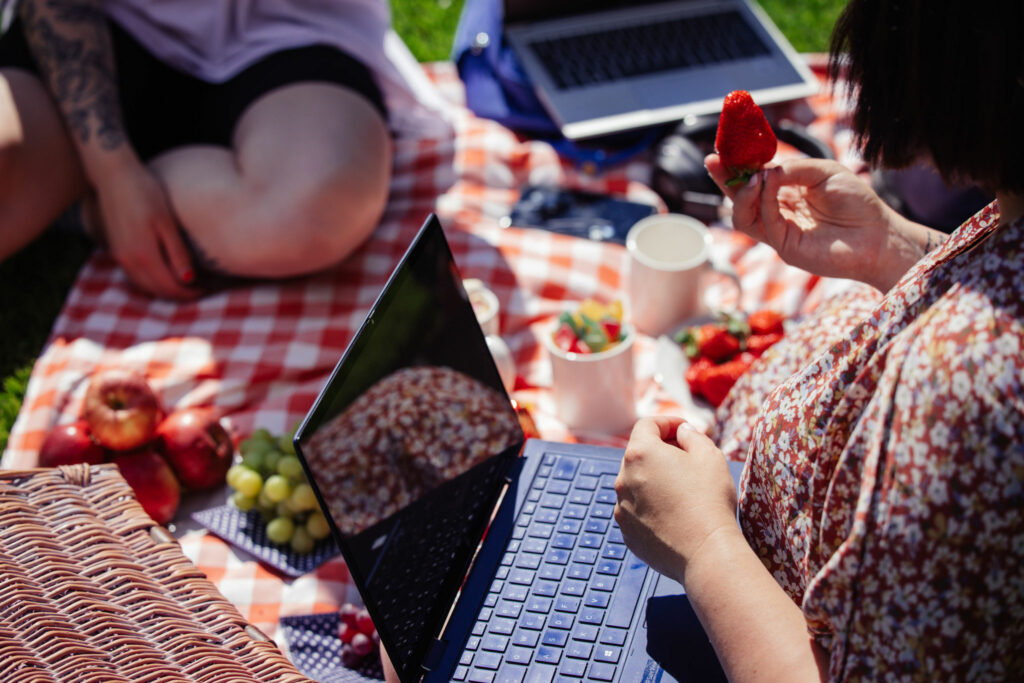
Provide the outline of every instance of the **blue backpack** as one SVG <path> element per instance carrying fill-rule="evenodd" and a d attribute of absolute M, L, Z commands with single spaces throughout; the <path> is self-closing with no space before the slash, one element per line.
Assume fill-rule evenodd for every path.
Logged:
<path fill-rule="evenodd" d="M 480 117 L 492 119 L 515 131 L 545 136 L 560 136 L 558 128 L 544 109 L 512 48 L 503 42 L 503 0 L 466 0 L 453 42 L 452 57 L 465 86 L 467 107 Z"/>

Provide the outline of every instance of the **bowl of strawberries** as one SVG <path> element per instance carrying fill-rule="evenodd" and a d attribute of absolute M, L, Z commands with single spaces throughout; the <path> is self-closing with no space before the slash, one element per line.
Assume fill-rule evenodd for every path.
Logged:
<path fill-rule="evenodd" d="M 685 380 L 693 398 L 701 398 L 714 407 L 720 406 L 738 378 L 769 348 L 782 339 L 785 333 L 784 316 L 776 310 L 763 309 L 746 315 L 739 313 L 719 313 L 712 321 L 685 326 L 674 333 L 673 339 L 681 348 L 689 362 L 685 370 Z"/>

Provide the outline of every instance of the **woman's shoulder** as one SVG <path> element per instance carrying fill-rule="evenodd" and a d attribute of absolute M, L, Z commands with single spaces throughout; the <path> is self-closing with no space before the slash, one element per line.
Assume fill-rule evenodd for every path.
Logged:
<path fill-rule="evenodd" d="M 953 273 L 953 284 L 929 306 L 898 337 L 888 359 L 894 410 L 904 428 L 914 432 L 907 441 L 916 451 L 928 445 L 973 466 L 983 464 L 978 460 L 987 456 L 1002 457 L 1013 451 L 1019 460 L 1024 454 L 1024 296 L 1024 250 L 1008 254 L 1001 243 L 1006 236 L 994 235 L 971 252 L 970 266 Z"/>

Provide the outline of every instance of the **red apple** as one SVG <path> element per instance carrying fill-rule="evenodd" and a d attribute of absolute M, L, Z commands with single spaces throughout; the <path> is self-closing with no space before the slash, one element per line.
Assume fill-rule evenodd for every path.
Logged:
<path fill-rule="evenodd" d="M 166 524 L 173 519 L 180 501 L 180 485 L 168 463 L 154 449 L 147 448 L 136 451 L 116 454 L 113 461 L 118 467 L 121 474 L 131 487 L 144 510 L 159 524 Z"/>
<path fill-rule="evenodd" d="M 117 451 L 127 451 L 143 446 L 151 440 L 163 415 L 159 400 L 141 373 L 123 369 L 111 369 L 94 374 L 84 399 L 82 416 L 89 425 L 96 440 L 102 445 Z"/>
<path fill-rule="evenodd" d="M 222 484 L 233 459 L 234 449 L 230 436 L 218 420 L 216 412 L 209 408 L 186 408 L 172 412 L 159 424 L 156 434 L 162 451 L 183 485 L 190 489 L 199 490 L 211 488 Z"/>
<path fill-rule="evenodd" d="M 72 423 L 57 425 L 48 433 L 39 451 L 39 467 L 55 467 L 61 465 L 84 464 L 99 464 L 104 461 L 105 451 L 92 437 L 88 424 L 83 420 Z"/>

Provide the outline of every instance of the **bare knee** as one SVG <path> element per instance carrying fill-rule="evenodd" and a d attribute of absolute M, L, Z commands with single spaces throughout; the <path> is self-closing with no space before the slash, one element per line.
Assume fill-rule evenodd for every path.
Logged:
<path fill-rule="evenodd" d="M 169 187 L 178 216 L 200 250 L 226 272 L 253 277 L 285 277 L 313 272 L 337 264 L 363 243 L 376 226 L 384 209 L 390 181 L 392 145 L 384 120 L 361 96 L 328 84 L 301 84 L 274 91 L 251 106 L 238 124 L 232 149 L 216 152 L 196 148 L 166 155 L 154 162 Z"/>
<path fill-rule="evenodd" d="M 348 167 L 322 178 L 310 179 L 279 188 L 264 188 L 263 192 L 253 191 L 253 201 L 246 224 L 236 225 L 239 246 L 216 260 L 226 270 L 235 274 L 259 277 L 286 277 L 314 272 L 337 264 L 358 248 L 369 236 L 378 224 L 387 200 L 389 177 L 389 169 L 368 173 L 363 169 Z"/>
<path fill-rule="evenodd" d="M 0 121 L 0 197 L 7 197 L 17 172 L 17 158 L 20 153 L 20 143 L 14 136 L 10 134 L 6 127 Z"/>
<path fill-rule="evenodd" d="M 0 72 L 0 227 L 0 261 L 15 252 L 41 232 L 65 208 L 86 191 L 87 186 L 71 142 L 56 108 L 38 79 L 22 71 L 14 69 Z"/>
<path fill-rule="evenodd" d="M 0 102 L 0 198 L 6 199 L 10 198 L 20 176 L 19 166 L 23 166 L 26 154 L 26 143 L 22 129 L 12 102 L 4 100 Z M 0 206 L 7 206 L 8 202 L 4 201 Z M 0 79 L 0 88 L 5 84 Z"/>

